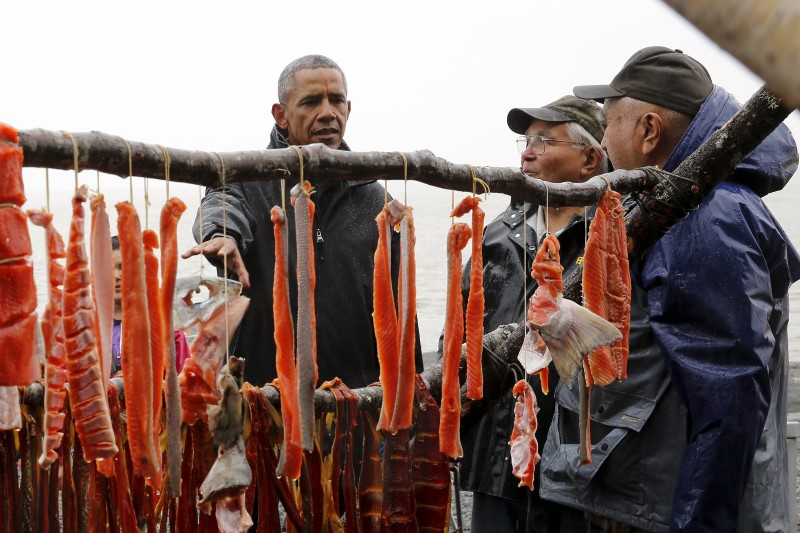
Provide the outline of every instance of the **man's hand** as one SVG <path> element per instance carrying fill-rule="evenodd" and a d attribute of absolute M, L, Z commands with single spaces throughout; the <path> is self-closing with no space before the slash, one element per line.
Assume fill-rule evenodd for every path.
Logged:
<path fill-rule="evenodd" d="M 184 259 L 197 255 L 202 254 L 207 256 L 215 254 L 221 258 L 227 258 L 227 262 L 228 268 L 232 269 L 237 275 L 244 288 L 249 288 L 249 274 L 245 266 L 235 240 L 231 237 L 225 237 L 219 236 L 211 239 L 184 252 L 181 256 Z"/>

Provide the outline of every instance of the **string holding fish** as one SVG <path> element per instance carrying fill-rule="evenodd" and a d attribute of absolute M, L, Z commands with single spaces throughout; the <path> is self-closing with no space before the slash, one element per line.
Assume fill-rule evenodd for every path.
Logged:
<path fill-rule="evenodd" d="M 220 163 L 220 179 L 222 186 L 221 204 L 222 208 L 223 224 L 223 238 L 227 239 L 227 210 L 226 205 L 227 201 L 226 194 L 226 177 L 224 161 L 220 154 L 214 152 Z M 229 329 L 228 312 L 228 275 L 227 254 L 223 254 L 223 285 L 226 296 L 224 301 L 225 313 L 225 338 L 230 339 Z M 226 363 L 230 355 L 229 343 L 226 342 Z"/>
<path fill-rule="evenodd" d="M 75 175 L 75 190 L 78 190 L 79 185 L 78 181 L 79 167 L 78 161 L 79 157 L 79 151 L 78 147 L 77 142 L 73 136 L 70 132 L 64 132 L 64 135 L 70 139 L 73 147 L 73 163 Z"/>
<path fill-rule="evenodd" d="M 549 195 L 549 189 L 548 182 L 545 181 L 544 183 L 546 191 L 545 214 L 545 230 L 547 236 L 551 234 L 550 230 L 550 226 Z"/>
<path fill-rule="evenodd" d="M 149 208 L 150 204 L 149 191 L 149 178 L 145 177 L 143 181 L 144 200 L 145 216 L 145 229 L 149 229 Z"/>
<path fill-rule="evenodd" d="M 128 171 L 129 187 L 130 203 L 133 204 L 133 188 L 132 177 L 133 179 L 132 172 L 132 153 L 130 145 L 126 139 L 120 137 L 126 146 L 128 159 Z"/>
<path fill-rule="evenodd" d="M 204 242 L 204 232 L 203 207 L 202 198 L 203 200 L 202 189 L 198 184 L 198 190 L 199 206 L 198 211 L 200 240 L 201 246 Z M 203 279 L 203 272 L 204 268 L 203 259 L 204 255 L 202 253 L 198 255 L 200 266 L 200 278 Z"/>
<path fill-rule="evenodd" d="M 488 197 L 491 191 L 488 183 L 477 176 L 477 174 L 473 166 L 467 163 L 472 175 L 472 193 L 473 197 L 477 195 L 477 184 L 479 184 L 483 187 L 484 191 L 484 200 L 488 200 Z"/>
<path fill-rule="evenodd" d="M 402 152 L 398 152 L 403 159 L 404 179 L 404 204 L 408 205 L 407 204 L 407 195 L 408 173 L 408 165 L 406 156 Z"/>
<path fill-rule="evenodd" d="M 302 152 L 300 148 L 294 144 L 290 146 L 296 151 L 298 155 L 299 165 L 299 182 L 300 190 L 309 198 L 315 191 L 311 184 L 306 182 L 304 178 L 304 161 Z"/>
<path fill-rule="evenodd" d="M 48 213 L 51 212 L 50 199 L 50 185 L 49 172 L 49 168 L 45 168 L 45 173 L 46 195 L 46 208 Z"/>
<path fill-rule="evenodd" d="M 171 162 L 168 151 L 164 146 L 158 145 L 162 152 L 164 158 L 165 170 L 166 199 L 170 199 L 170 170 Z"/>

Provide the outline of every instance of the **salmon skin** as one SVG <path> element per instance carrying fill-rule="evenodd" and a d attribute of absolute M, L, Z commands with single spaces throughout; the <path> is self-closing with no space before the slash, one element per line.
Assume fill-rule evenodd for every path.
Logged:
<path fill-rule="evenodd" d="M 97 323 L 97 336 L 101 360 L 101 367 L 103 374 L 104 388 L 108 389 L 112 356 L 112 342 L 114 295 L 114 289 L 115 283 L 113 269 L 111 236 L 109 219 L 103 195 L 97 194 L 90 197 L 91 221 L 91 239 L 90 244 L 92 283 L 92 292 L 96 310 Z"/>
<path fill-rule="evenodd" d="M 275 253 L 275 272 L 273 286 L 274 339 L 276 346 L 276 366 L 281 397 L 281 413 L 284 425 L 284 436 L 276 473 L 278 477 L 287 476 L 291 479 L 298 479 L 301 473 L 302 461 L 302 451 L 298 407 L 297 372 L 294 353 L 294 329 L 290 306 L 288 278 L 289 274 L 288 261 L 288 230 L 285 213 L 280 207 L 276 206 L 271 209 L 271 219 L 274 225 Z"/>
<path fill-rule="evenodd" d="M 0 122 L 0 222 L 0 276 L 0 337 L 0 354 L 4 354 L 0 363 L 0 386 L 27 386 L 40 379 L 40 367 L 38 358 L 34 352 L 34 343 L 37 320 L 36 310 L 37 302 L 33 268 L 30 258 L 31 246 L 26 216 L 21 207 L 25 202 L 22 174 L 23 154 L 16 130 Z"/>
<path fill-rule="evenodd" d="M 72 415 L 86 461 L 109 458 L 118 453 L 102 378 L 98 350 L 96 346 L 93 303 L 90 291 L 90 275 L 84 241 L 85 214 L 83 204 L 87 200 L 88 188 L 84 185 L 77 189 L 72 200 L 73 213 L 66 256 L 63 302 L 63 317 L 66 354 L 66 369 L 69 386 Z"/>
<path fill-rule="evenodd" d="M 165 333 L 174 331 L 172 316 L 173 302 L 175 295 L 178 256 L 177 225 L 182 214 L 186 209 L 184 202 L 178 198 L 173 197 L 168 200 L 162 209 L 160 220 L 161 252 L 161 284 L 162 328 Z M 180 391 L 178 383 L 174 337 L 170 334 L 166 334 L 163 340 L 165 344 L 164 349 L 166 376 L 165 394 L 167 433 L 167 469 L 175 475 L 168 475 L 169 493 L 172 497 L 178 497 L 180 493 L 180 478 L 181 448 L 180 444 L 181 422 L 181 414 Z"/>
<path fill-rule="evenodd" d="M 467 377 L 466 381 L 467 387 L 466 397 L 473 400 L 480 400 L 483 396 L 483 381 L 482 364 L 484 307 L 482 245 L 483 228 L 485 214 L 479 206 L 480 198 L 476 196 L 464 198 L 454 209 L 450 216 L 457 217 L 462 216 L 468 212 L 472 211 L 472 246 L 470 276 L 470 285 L 465 320 L 466 342 Z"/>
<path fill-rule="evenodd" d="M 529 384 L 524 380 L 520 380 L 514 386 L 512 392 L 517 398 L 514 410 L 514 423 L 509 443 L 512 468 L 513 475 L 520 479 L 518 486 L 524 486 L 534 490 L 534 478 L 535 466 L 541 458 L 538 452 L 538 443 L 535 436 L 537 425 L 536 415 L 538 411 L 535 395 Z"/>
<path fill-rule="evenodd" d="M 530 301 L 527 317 L 530 338 L 526 340 L 527 345 L 542 346 L 535 335 L 540 335 L 562 381 L 571 388 L 582 367 L 583 357 L 596 348 L 609 344 L 622 336 L 619 330 L 611 323 L 576 303 L 562 297 L 563 289 L 562 270 L 559 251 L 560 245 L 556 237 L 551 234 L 544 239 L 538 251 L 532 267 L 532 277 L 538 282 L 538 286 Z"/>
<path fill-rule="evenodd" d="M 583 273 L 584 305 L 590 310 L 608 320 L 618 328 L 622 336 L 608 346 L 603 346 L 591 352 L 588 356 L 587 384 L 595 383 L 599 385 L 606 385 L 615 380 L 624 380 L 627 376 L 628 345 L 631 305 L 631 283 L 623 207 L 618 193 L 608 188 L 601 198 L 594 218 L 590 227 L 585 253 Z"/>
<path fill-rule="evenodd" d="M 460 363 L 464 330 L 463 304 L 461 292 L 462 268 L 462 256 L 461 251 L 467 244 L 471 236 L 471 228 L 466 224 L 458 223 L 452 225 L 448 233 L 447 251 L 448 255 L 448 279 L 446 313 L 443 344 L 441 417 L 439 430 L 440 452 L 454 459 L 461 457 L 463 452 L 460 440 L 460 412 L 461 408 L 458 369 Z"/>
<path fill-rule="evenodd" d="M 66 394 L 65 384 L 67 379 L 65 370 L 66 358 L 64 338 L 62 302 L 63 295 L 64 267 L 58 260 L 66 257 L 63 239 L 52 224 L 53 214 L 38 210 L 28 210 L 28 217 L 33 224 L 45 229 L 48 287 L 48 301 L 41 321 L 41 325 L 46 357 L 45 368 L 45 413 L 43 435 L 42 453 L 38 460 L 39 466 L 47 468 L 60 457 L 56 451 L 61 445 L 65 418 L 64 405 Z"/>
<path fill-rule="evenodd" d="M 297 313 L 297 364 L 298 410 L 301 432 L 301 443 L 304 451 L 312 452 L 314 448 L 314 394 L 318 378 L 316 343 L 316 322 L 314 298 L 316 281 L 314 262 L 313 225 L 315 206 L 310 197 L 313 191 L 310 183 L 306 181 L 293 187 L 291 191 L 291 200 L 295 209 L 297 253 L 297 292 L 298 296 Z"/>

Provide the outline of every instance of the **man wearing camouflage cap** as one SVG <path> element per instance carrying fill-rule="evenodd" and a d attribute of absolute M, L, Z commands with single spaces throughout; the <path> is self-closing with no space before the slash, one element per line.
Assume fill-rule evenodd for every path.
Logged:
<path fill-rule="evenodd" d="M 567 275 L 575 268 L 582 254 L 585 240 L 584 208 L 537 206 L 512 198 L 509 207 L 486 227 L 483 244 L 485 310 L 484 329 L 491 331 L 502 325 L 523 322 L 528 301 L 536 286 L 530 277 L 531 265 L 540 242 L 548 231 L 557 235 L 561 243 L 561 261 Z M 506 373 L 502 387 L 508 392 L 477 421 L 463 429 L 464 456 L 462 466 L 462 488 L 473 492 L 472 533 L 530 531 L 543 532 L 556 531 L 560 514 L 560 506 L 540 500 L 538 496 L 539 477 L 535 476 L 533 491 L 519 486 L 511 471 L 509 440 L 514 417 L 511 385 L 525 374 L 521 368 L 513 368 Z M 599 105 L 568 95 L 540 108 L 515 108 L 508 113 L 507 122 L 510 129 L 519 135 L 517 145 L 521 155 L 521 170 L 526 175 L 552 183 L 585 181 L 608 170 L 606 156 L 599 146 L 603 136 L 604 123 Z M 541 449 L 553 414 L 554 398 L 542 394 L 538 378 L 531 378 L 539 408 L 537 438 Z M 469 262 L 465 267 L 463 293 L 466 304 L 469 287 Z M 550 371 L 550 391 L 557 382 L 557 373 Z"/>

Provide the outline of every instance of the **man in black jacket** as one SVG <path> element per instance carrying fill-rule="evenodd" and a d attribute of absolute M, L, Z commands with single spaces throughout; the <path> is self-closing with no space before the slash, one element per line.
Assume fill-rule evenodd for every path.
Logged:
<path fill-rule="evenodd" d="M 492 331 L 501 325 L 522 322 L 529 298 L 537 286 L 530 276 L 531 266 L 539 244 L 548 232 L 556 234 L 561 244 L 561 262 L 565 269 L 564 277 L 581 262 L 585 239 L 584 208 L 536 206 L 512 198 L 509 207 L 486 227 L 483 244 L 485 306 L 484 331 Z M 463 430 L 464 457 L 462 469 L 462 488 L 473 492 L 472 532 L 477 533 L 501 531 L 555 531 L 558 524 L 558 506 L 538 499 L 539 471 L 535 472 L 534 491 L 518 487 L 519 480 L 512 475 L 509 448 L 509 441 L 514 419 L 514 399 L 510 391 L 513 383 L 525 375 L 520 368 L 507 371 L 503 388 L 509 391 L 474 424 Z M 540 108 L 515 108 L 508 113 L 507 122 L 512 131 L 521 134 L 517 141 L 521 156 L 521 171 L 527 175 L 549 182 L 582 182 L 609 170 L 605 154 L 600 148 L 605 124 L 599 106 L 569 95 Z M 558 380 L 555 370 L 550 368 L 550 396 L 543 395 L 538 377 L 529 378 L 540 408 L 536 435 L 541 451 L 554 411 L 553 391 Z M 464 302 L 468 293 L 469 275 L 464 275 Z M 466 264 L 465 272 L 469 272 L 470 264 Z"/>
<path fill-rule="evenodd" d="M 317 192 L 311 197 L 317 206 L 313 225 L 316 284 L 315 295 L 319 382 L 339 376 L 351 388 L 363 387 L 378 380 L 379 372 L 372 318 L 373 278 L 373 259 L 378 236 L 375 218 L 384 205 L 384 189 L 378 182 L 325 180 L 323 176 L 306 176 Z M 260 387 L 276 377 L 272 289 L 274 270 L 274 240 L 270 208 L 282 205 L 280 181 L 234 183 L 223 188 L 209 189 L 202 202 L 202 225 L 199 211 L 193 228 L 195 239 L 201 244 L 184 253 L 183 258 L 202 253 L 219 267 L 224 256 L 228 257 L 228 267 L 242 283 L 252 302 L 231 345 L 232 353 L 245 358 L 245 380 Z M 269 149 L 321 142 L 333 149 L 350 150 L 343 138 L 350 110 L 345 75 L 336 63 L 324 56 L 312 55 L 296 59 L 285 68 L 278 81 L 278 101 L 271 108 L 276 123 L 270 135 Z M 288 194 L 292 184 L 287 183 L 285 205 L 289 227 L 289 273 L 290 299 L 294 317 L 297 311 L 296 256 L 294 214 Z M 392 242 L 393 275 L 396 282 L 399 253 L 399 239 L 395 233 Z M 223 236 L 223 200 L 227 211 L 227 236 Z M 421 351 L 417 334 L 417 370 L 422 371 Z"/>

